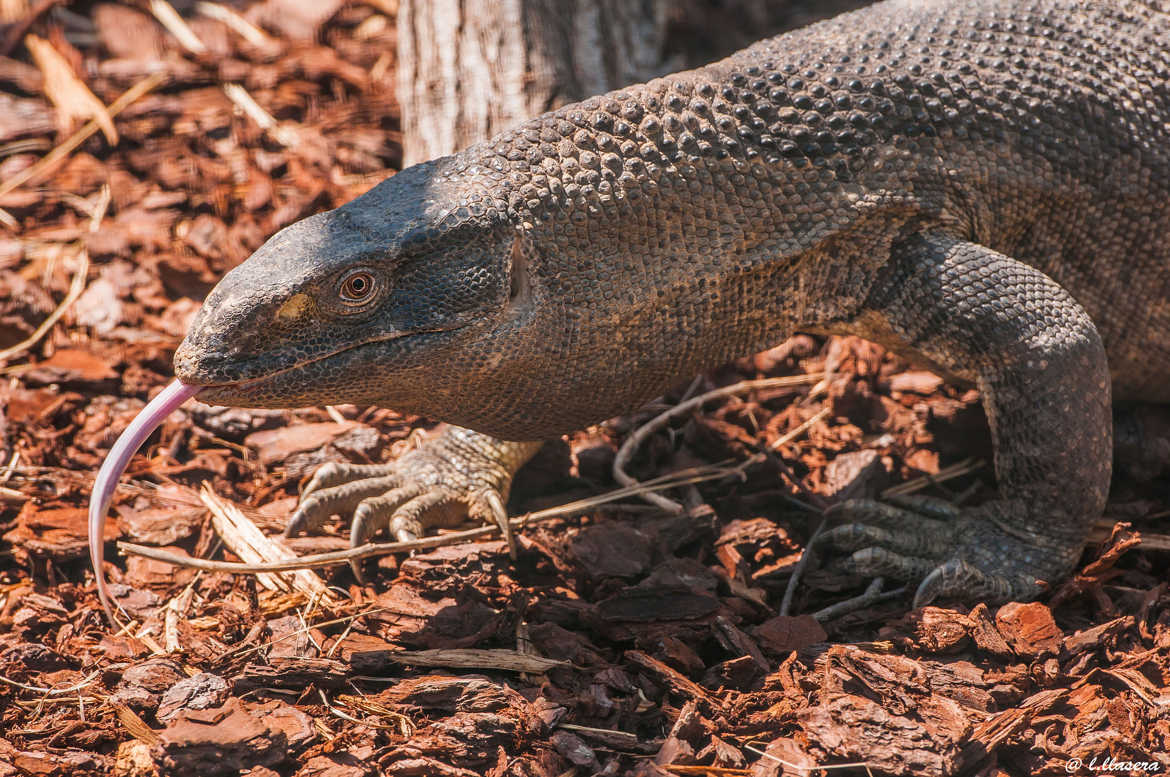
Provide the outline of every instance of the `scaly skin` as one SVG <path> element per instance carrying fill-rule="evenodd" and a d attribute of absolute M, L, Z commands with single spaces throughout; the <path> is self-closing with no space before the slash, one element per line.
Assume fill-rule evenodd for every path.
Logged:
<path fill-rule="evenodd" d="M 179 379 L 203 386 L 205 401 L 244 406 L 285 407 L 344 402 L 384 404 L 478 430 L 453 432 L 474 455 L 457 454 L 451 478 L 437 460 L 399 464 L 394 483 L 439 484 L 436 504 L 474 504 L 476 460 L 495 462 L 494 488 L 500 491 L 535 446 L 499 440 L 538 440 L 631 410 L 689 374 L 771 345 L 795 331 L 858 333 L 980 386 L 995 440 L 1000 499 L 975 509 L 955 510 L 924 502 L 897 508 L 856 501 L 835 509 L 844 522 L 825 541 L 853 553 L 847 562 L 862 572 L 923 580 L 918 597 L 1028 598 L 1070 571 L 1092 520 L 1102 512 L 1110 477 L 1110 396 L 1170 401 L 1170 207 L 1170 20 L 1160 3 L 1125 0 L 893 0 L 758 44 L 713 65 L 621 90 L 552 112 L 464 152 L 405 170 L 351 203 L 284 229 L 214 289 L 174 360 Z M 402 501 L 432 494 L 430 485 L 395 494 L 372 513 L 389 520 Z M 411 507 L 396 525 L 427 523 L 425 512 Z M 327 508 L 304 507 L 295 525 L 309 525 Z M 345 496 L 315 489 L 306 504 L 327 496 L 346 509 Z"/>

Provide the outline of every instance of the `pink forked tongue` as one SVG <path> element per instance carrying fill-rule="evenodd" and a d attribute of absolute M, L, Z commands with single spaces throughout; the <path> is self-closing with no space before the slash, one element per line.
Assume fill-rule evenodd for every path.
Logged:
<path fill-rule="evenodd" d="M 111 601 L 103 572 L 104 532 L 105 518 L 119 479 L 134 454 L 150 434 L 165 420 L 168 415 L 185 401 L 199 392 L 200 387 L 186 385 L 175 379 L 138 414 L 113 445 L 99 470 L 91 496 L 88 519 L 88 542 L 100 600 L 112 624 L 116 625 Z"/>

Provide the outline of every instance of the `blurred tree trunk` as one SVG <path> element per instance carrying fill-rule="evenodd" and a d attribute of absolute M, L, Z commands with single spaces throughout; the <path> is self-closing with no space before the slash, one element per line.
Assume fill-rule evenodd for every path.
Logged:
<path fill-rule="evenodd" d="M 400 0 L 398 15 L 398 96 L 402 112 L 404 164 L 408 165 L 456 151 L 547 110 L 668 72 L 672 67 L 662 60 L 669 0 Z"/>

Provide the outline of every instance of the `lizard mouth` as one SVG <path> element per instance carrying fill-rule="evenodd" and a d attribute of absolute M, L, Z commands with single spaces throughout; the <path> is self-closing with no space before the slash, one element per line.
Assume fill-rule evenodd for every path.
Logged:
<path fill-rule="evenodd" d="M 461 326 L 450 329 L 388 334 L 349 344 L 334 350 L 260 372 L 259 360 L 248 360 L 252 363 L 233 364 L 229 370 L 216 365 L 215 356 L 192 356 L 181 348 L 175 357 L 175 376 L 185 385 L 199 389 L 199 400 L 211 404 L 239 405 L 256 402 L 253 406 L 304 406 L 315 402 L 301 400 L 319 390 L 329 393 L 328 403 L 346 402 L 344 383 L 339 384 L 337 371 L 328 369 L 327 363 L 339 360 L 354 359 L 360 351 L 381 348 L 387 352 L 378 356 L 379 363 L 391 363 L 414 351 L 417 347 L 440 339 Z M 341 373 L 346 374 L 356 367 L 346 367 Z M 410 343 L 410 349 L 398 347 Z"/>
<path fill-rule="evenodd" d="M 201 381 L 198 377 L 183 374 L 176 358 L 176 375 L 184 385 L 199 387 L 202 393 L 210 394 L 220 389 L 245 389 L 250 386 L 258 385 L 295 371 L 304 369 L 314 364 L 334 358 L 349 351 L 398 338 L 387 338 L 379 340 L 372 340 L 347 346 L 322 355 L 313 357 L 255 375 L 226 380 Z M 249 372 L 246 364 L 241 368 L 243 372 Z"/>

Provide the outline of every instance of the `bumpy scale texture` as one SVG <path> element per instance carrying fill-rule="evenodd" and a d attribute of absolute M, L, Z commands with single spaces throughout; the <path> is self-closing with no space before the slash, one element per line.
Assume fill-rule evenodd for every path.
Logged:
<path fill-rule="evenodd" d="M 475 428 L 482 451 L 508 440 L 538 440 L 631 410 L 688 374 L 776 343 L 794 331 L 859 333 L 981 387 L 994 435 L 1001 500 L 942 519 L 937 504 L 904 508 L 854 502 L 835 511 L 845 520 L 825 541 L 852 552 L 849 562 L 865 572 L 923 579 L 919 601 L 942 595 L 1028 598 L 1067 572 L 1104 500 L 1110 478 L 1110 397 L 1170 401 L 1170 137 L 1170 6 L 1130 0 L 892 0 L 760 43 L 713 65 L 628 88 L 552 112 L 462 153 L 410 168 L 348 205 L 285 229 L 216 287 L 175 360 L 179 378 L 206 386 L 206 400 L 259 407 L 372 401 Z M 371 268 L 376 291 L 367 304 L 348 308 L 337 301 L 337 279 L 356 266 Z M 458 481 L 445 489 L 469 502 Z"/>

